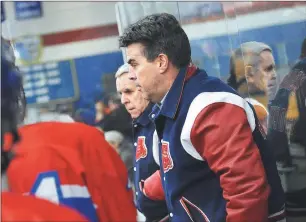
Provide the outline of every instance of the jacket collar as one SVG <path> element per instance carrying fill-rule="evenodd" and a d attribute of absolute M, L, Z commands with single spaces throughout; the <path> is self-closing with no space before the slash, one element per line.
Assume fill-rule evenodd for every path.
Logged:
<path fill-rule="evenodd" d="M 149 115 L 151 112 L 154 105 L 153 103 L 149 103 L 145 110 L 143 112 L 138 118 L 133 121 L 133 125 L 134 123 L 139 124 L 143 126 L 147 126 L 151 121 L 149 117 Z"/>
<path fill-rule="evenodd" d="M 176 78 L 169 91 L 164 99 L 163 103 L 161 104 L 160 111 L 159 113 L 163 115 L 172 119 L 174 119 L 178 109 L 180 102 L 185 82 L 190 78 L 197 72 L 198 68 L 194 65 L 191 63 L 187 66 L 180 69 L 179 73 Z M 156 111 L 157 107 L 154 107 L 153 112 Z"/>

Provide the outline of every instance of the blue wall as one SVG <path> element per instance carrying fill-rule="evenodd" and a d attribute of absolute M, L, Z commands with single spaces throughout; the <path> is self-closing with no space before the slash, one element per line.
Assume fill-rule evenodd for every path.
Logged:
<path fill-rule="evenodd" d="M 105 54 L 86 57 L 75 59 L 75 64 L 78 77 L 78 81 L 80 94 L 80 100 L 75 103 L 76 108 L 84 107 L 85 106 L 90 106 L 92 109 L 94 105 L 94 100 L 97 95 L 103 92 L 102 84 L 102 76 L 106 74 L 114 74 L 117 70 L 123 63 L 123 59 L 121 51 Z"/>

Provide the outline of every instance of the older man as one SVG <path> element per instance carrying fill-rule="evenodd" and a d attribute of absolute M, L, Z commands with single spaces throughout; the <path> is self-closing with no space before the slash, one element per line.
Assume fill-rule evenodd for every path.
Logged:
<path fill-rule="evenodd" d="M 260 42 L 253 41 L 249 42 L 246 42 L 240 45 L 240 47 L 235 50 L 230 59 L 230 76 L 227 83 L 236 90 L 237 90 L 239 94 L 252 104 L 259 120 L 264 129 L 265 133 L 267 133 L 267 125 L 268 113 L 267 109 L 268 101 L 274 98 L 276 92 L 277 86 L 275 66 L 275 63 L 271 48 L 267 44 Z"/>
<path fill-rule="evenodd" d="M 267 44 L 260 42 L 252 41 L 241 44 L 239 48 L 235 50 L 230 60 L 230 76 L 228 80 L 229 85 L 239 92 L 240 95 L 245 98 L 250 97 L 257 100 L 261 103 L 267 108 L 268 101 L 274 98 L 276 91 L 277 85 L 275 63 L 271 48 Z"/>
<path fill-rule="evenodd" d="M 133 138 L 135 149 L 134 171 L 135 171 L 134 179 L 136 194 L 136 205 L 139 211 L 142 212 L 148 221 L 160 220 L 167 217 L 168 213 L 166 204 L 164 200 L 164 197 L 156 198 L 152 200 L 146 197 L 140 190 L 139 183 L 146 179 L 158 170 L 159 170 L 158 157 L 154 156 L 152 151 L 153 141 L 153 136 L 155 129 L 154 123 L 150 121 L 149 114 L 152 110 L 153 104 L 143 97 L 142 89 L 138 86 L 137 86 L 135 81 L 129 79 L 129 68 L 128 64 L 125 64 L 120 67 L 116 74 L 116 87 L 121 96 L 121 101 L 129 112 L 133 120 Z"/>
<path fill-rule="evenodd" d="M 174 16 L 166 13 L 149 15 L 126 29 L 119 42 L 121 47 L 127 47 L 127 60 L 132 69 L 131 78 L 136 79 L 148 98 L 157 105 L 153 107 L 150 117 L 155 123 L 159 139 L 160 176 L 158 172 L 145 181 L 143 191 L 151 198 L 160 193 L 153 193 L 151 185 L 161 183 L 164 191 L 170 217 L 172 222 L 189 221 L 212 221 L 217 222 L 258 221 L 267 221 L 269 217 L 281 216 L 284 212 L 284 196 L 273 156 L 259 128 L 258 120 L 251 106 L 230 87 L 217 78 L 209 77 L 206 72 L 195 67 L 191 62 L 191 50 L 188 37 Z"/>

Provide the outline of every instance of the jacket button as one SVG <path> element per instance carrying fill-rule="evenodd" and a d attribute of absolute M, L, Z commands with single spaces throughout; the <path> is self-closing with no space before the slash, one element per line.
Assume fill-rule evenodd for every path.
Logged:
<path fill-rule="evenodd" d="M 151 117 L 154 118 L 155 116 L 155 114 L 152 114 Z"/>
<path fill-rule="evenodd" d="M 170 213 L 170 217 L 173 217 L 173 213 Z"/>
<path fill-rule="evenodd" d="M 134 167 L 134 171 L 136 171 L 136 167 Z"/>
<path fill-rule="evenodd" d="M 135 129 L 138 125 L 136 124 L 134 125 Z"/>
<path fill-rule="evenodd" d="M 164 179 L 163 177 L 164 181 L 166 180 L 165 176 Z"/>
<path fill-rule="evenodd" d="M 135 141 L 134 146 L 137 146 L 137 143 Z"/>
<path fill-rule="evenodd" d="M 135 192 L 136 195 L 138 195 L 138 192 Z"/>

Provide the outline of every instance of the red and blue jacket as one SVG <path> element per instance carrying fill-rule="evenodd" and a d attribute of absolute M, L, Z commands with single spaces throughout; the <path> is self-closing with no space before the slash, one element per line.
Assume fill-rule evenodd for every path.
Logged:
<path fill-rule="evenodd" d="M 266 138 L 252 106 L 241 97 L 230 87 L 217 78 L 209 77 L 206 72 L 193 66 L 189 66 L 181 69 L 178 75 L 161 106 L 154 105 L 150 117 L 155 123 L 156 129 L 159 139 L 159 148 L 160 174 L 156 173 L 145 181 L 143 190 L 149 198 L 157 195 L 152 187 L 158 187 L 158 183 L 162 184 L 171 220 L 175 222 L 181 221 L 242 222 L 246 221 L 259 222 L 284 218 L 284 194 L 271 148 L 267 146 Z"/>

